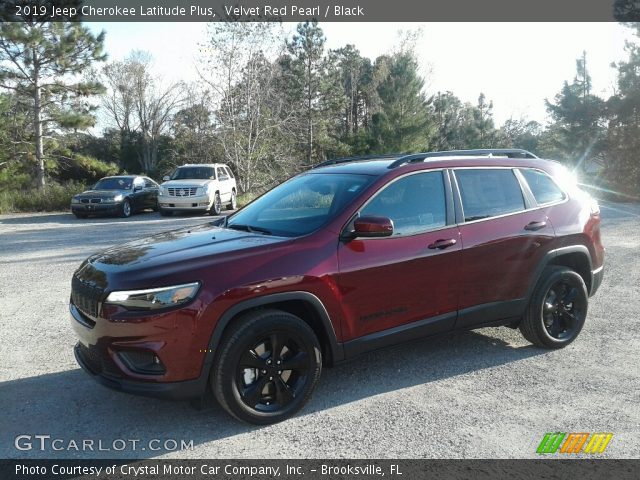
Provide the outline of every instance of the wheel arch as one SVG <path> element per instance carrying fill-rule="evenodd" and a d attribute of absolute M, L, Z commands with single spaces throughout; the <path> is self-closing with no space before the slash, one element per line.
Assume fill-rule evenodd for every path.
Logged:
<path fill-rule="evenodd" d="M 572 245 L 552 250 L 548 252 L 540 263 L 537 269 L 527 292 L 527 301 L 529 301 L 534 290 L 540 279 L 545 268 L 549 266 L 565 266 L 572 269 L 578 273 L 583 279 L 587 288 L 588 293 L 592 292 L 593 284 L 592 262 L 590 253 L 587 247 L 583 245 Z"/>
<path fill-rule="evenodd" d="M 264 309 L 278 309 L 292 314 L 300 318 L 314 330 L 322 349 L 324 362 L 327 366 L 340 361 L 344 358 L 342 345 L 338 343 L 333 324 L 325 307 L 318 297 L 308 292 L 297 291 L 295 292 L 276 293 L 245 300 L 229 308 L 220 318 L 211 336 L 209 343 L 209 352 L 204 367 L 208 370 L 212 363 L 219 344 L 228 328 L 243 315 L 252 311 Z"/>

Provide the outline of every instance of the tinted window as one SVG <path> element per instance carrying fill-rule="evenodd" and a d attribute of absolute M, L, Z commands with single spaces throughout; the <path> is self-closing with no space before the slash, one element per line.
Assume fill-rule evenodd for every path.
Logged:
<path fill-rule="evenodd" d="M 97 182 L 93 188 L 96 190 L 130 190 L 132 187 L 132 177 L 110 177 L 108 178 L 104 178 Z"/>
<path fill-rule="evenodd" d="M 542 204 L 554 202 L 564 199 L 564 194 L 547 174 L 537 170 L 527 169 L 519 170 L 525 178 L 538 204 Z"/>
<path fill-rule="evenodd" d="M 459 169 L 455 173 L 462 199 L 465 221 L 469 221 L 506 214 L 524 210 L 525 206 L 521 189 L 512 169 Z"/>
<path fill-rule="evenodd" d="M 170 178 L 172 180 L 195 179 L 215 179 L 215 169 L 212 167 L 181 167 L 174 171 Z"/>
<path fill-rule="evenodd" d="M 157 185 L 154 181 L 150 179 L 145 177 L 144 180 L 145 184 L 145 188 L 153 188 L 157 187 Z"/>
<path fill-rule="evenodd" d="M 361 216 L 382 216 L 390 218 L 394 224 L 394 235 L 406 235 L 438 228 L 446 225 L 446 213 L 444 184 L 441 172 L 427 172 L 407 176 L 395 181 L 378 193 L 365 207 L 361 212 Z"/>
<path fill-rule="evenodd" d="M 344 209 L 346 205 L 353 201 L 375 177 L 365 175 L 343 174 L 322 174 L 318 173 L 297 176 L 268 192 L 229 218 L 227 226 L 231 228 L 251 230 L 260 228 L 275 235 L 288 236 L 298 236 L 307 234 L 317 229 Z"/>

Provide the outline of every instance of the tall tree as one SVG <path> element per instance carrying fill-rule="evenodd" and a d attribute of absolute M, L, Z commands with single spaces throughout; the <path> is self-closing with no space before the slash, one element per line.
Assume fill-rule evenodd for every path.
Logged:
<path fill-rule="evenodd" d="M 628 54 L 628 59 L 615 65 L 618 71 L 618 88 L 617 94 L 610 98 L 607 103 L 609 108 L 610 118 L 607 141 L 608 145 L 607 160 L 605 164 L 605 170 L 609 180 L 637 198 L 640 190 L 640 158 L 638 154 L 640 150 L 640 25 L 636 23 L 629 26 L 635 29 L 636 40 L 626 42 L 626 50 Z"/>
<path fill-rule="evenodd" d="M 588 73 L 586 52 L 576 62 L 576 75 L 571 84 L 565 81 L 561 90 L 555 97 L 553 102 L 546 101 L 547 109 L 555 123 L 555 147 L 568 162 L 576 166 L 585 166 L 585 160 L 594 160 L 602 150 L 604 135 L 603 123 L 605 111 L 603 100 L 591 93 L 591 79 Z"/>
<path fill-rule="evenodd" d="M 125 138 L 136 142 L 140 169 L 149 174 L 154 173 L 160 160 L 160 147 L 171 126 L 173 117 L 183 100 L 183 84 L 178 82 L 162 85 L 157 77 L 152 72 L 152 58 L 147 52 L 133 51 L 125 60 L 113 62 L 105 66 L 103 72 L 109 86 L 109 93 L 105 98 L 103 104 L 108 115 L 120 132 L 123 148 Z"/>
<path fill-rule="evenodd" d="M 283 58 L 283 67 L 289 72 L 291 81 L 290 86 L 293 95 L 302 101 L 305 115 L 306 131 L 306 163 L 311 166 L 315 141 L 314 136 L 319 102 L 323 88 L 322 84 L 325 78 L 324 47 L 326 41 L 322 30 L 319 26 L 316 19 L 298 24 L 296 33 L 291 40 L 287 42 L 288 56 Z"/>
<path fill-rule="evenodd" d="M 418 63 L 413 53 L 405 51 L 388 56 L 383 56 L 377 59 L 375 67 L 379 72 L 383 72 L 383 77 L 377 88 L 380 101 L 379 112 L 372 115 L 371 138 L 371 147 L 373 152 L 406 152 L 426 149 L 430 142 L 433 126 L 429 113 L 429 103 L 423 90 L 425 80 L 418 74 Z"/>
<path fill-rule="evenodd" d="M 84 129 L 93 125 L 95 120 L 92 114 L 94 107 L 89 101 L 90 96 L 104 92 L 102 85 L 98 81 L 85 79 L 81 76 L 97 61 L 103 61 L 106 57 L 103 51 L 104 31 L 96 37 L 81 23 L 53 22 L 46 18 L 32 17 L 20 22 L 10 22 L 0 23 L 0 86 L 14 91 L 16 95 L 28 101 L 32 117 L 35 156 L 37 164 L 37 186 L 41 189 L 45 188 L 45 151 L 44 140 L 55 128 Z"/>

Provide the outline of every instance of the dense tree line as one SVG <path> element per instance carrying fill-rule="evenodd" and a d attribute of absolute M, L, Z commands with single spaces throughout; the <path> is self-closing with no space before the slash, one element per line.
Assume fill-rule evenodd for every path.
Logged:
<path fill-rule="evenodd" d="M 13 23 L 0 25 L 0 187 L 44 187 L 47 178 L 57 181 L 76 179 L 88 181 L 119 171 L 142 172 L 159 177 L 178 164 L 218 161 L 230 164 L 237 174 L 240 187 L 245 192 L 257 191 L 328 158 L 367 154 L 495 147 L 521 147 L 543 156 L 560 159 L 586 175 L 590 182 L 637 197 L 640 179 L 640 26 L 629 24 L 637 36 L 626 45 L 627 59 L 613 66 L 619 75 L 615 94 L 605 100 L 592 92 L 587 53 L 576 61 L 576 76 L 563 84 L 554 98 L 545 100 L 552 121 L 547 125 L 515 117 L 496 127 L 493 117 L 493 103 L 480 92 L 476 103 L 463 102 L 452 92 L 428 92 L 410 38 L 392 51 L 375 59 L 365 58 L 354 45 L 328 50 L 324 33 L 316 22 L 301 23 L 287 39 L 278 24 L 237 22 L 210 24 L 207 40 L 200 46 L 199 80 L 190 84 L 165 82 L 153 75 L 153 60 L 144 52 L 134 51 L 122 61 L 106 61 L 103 52 L 103 35 L 94 36 L 82 24 Z M 106 128 L 98 136 L 87 133 L 98 117 Z"/>

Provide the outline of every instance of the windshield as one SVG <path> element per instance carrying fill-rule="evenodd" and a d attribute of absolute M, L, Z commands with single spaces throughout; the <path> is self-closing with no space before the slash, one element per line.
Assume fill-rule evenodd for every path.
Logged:
<path fill-rule="evenodd" d="M 133 178 L 123 177 L 112 177 L 110 178 L 104 178 L 100 180 L 95 184 L 94 189 L 97 190 L 131 190 Z"/>
<path fill-rule="evenodd" d="M 173 173 L 170 178 L 172 180 L 197 179 L 215 179 L 215 173 L 213 167 L 182 167 L 176 169 Z"/>
<path fill-rule="evenodd" d="M 354 200 L 375 177 L 366 175 L 346 174 L 327 174 L 315 173 L 297 176 L 268 192 L 231 217 L 227 223 L 227 228 L 291 237 L 305 235 L 317 229 L 340 212 L 343 208 Z"/>

